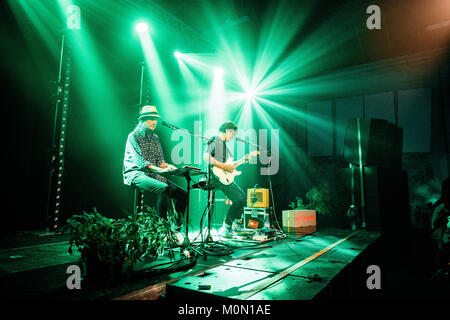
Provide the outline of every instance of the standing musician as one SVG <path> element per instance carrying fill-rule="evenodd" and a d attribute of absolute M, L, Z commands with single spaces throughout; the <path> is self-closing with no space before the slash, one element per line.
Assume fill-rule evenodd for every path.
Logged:
<path fill-rule="evenodd" d="M 158 215 L 167 220 L 167 212 L 170 199 L 176 199 L 175 209 L 178 214 L 177 224 L 180 225 L 182 215 L 184 215 L 187 203 L 187 192 L 166 179 L 158 173 L 162 173 L 174 170 L 177 168 L 165 162 L 164 157 L 159 138 L 154 132 L 160 117 L 155 106 L 145 105 L 141 109 L 139 117 L 139 123 L 135 129 L 128 135 L 124 157 L 123 174 L 124 183 L 130 186 L 134 186 L 145 191 L 152 193 L 157 194 L 157 199 L 156 210 Z"/>
<path fill-rule="evenodd" d="M 233 122 L 227 121 L 220 126 L 219 131 L 219 135 L 212 138 L 204 154 L 204 160 L 209 162 L 212 167 L 219 168 L 227 172 L 231 173 L 234 171 L 238 164 L 226 163 L 229 156 L 233 155 L 227 148 L 226 143 L 234 138 L 237 132 L 238 128 Z M 232 229 L 234 219 L 239 219 L 242 215 L 245 204 L 245 194 L 239 186 L 234 181 L 230 184 L 223 184 L 213 173 L 211 176 L 211 182 L 214 187 L 222 191 L 232 203 L 228 211 L 228 213 L 222 226 L 219 231 L 219 235 L 226 238 L 232 238 L 236 230 Z"/>

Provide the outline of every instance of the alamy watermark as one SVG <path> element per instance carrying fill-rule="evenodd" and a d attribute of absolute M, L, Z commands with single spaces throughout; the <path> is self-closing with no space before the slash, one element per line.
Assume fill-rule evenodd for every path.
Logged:
<path fill-rule="evenodd" d="M 77 289 L 81 289 L 81 270 L 79 266 L 77 265 L 70 265 L 69 267 L 68 265 L 66 272 L 69 276 L 66 281 L 66 285 L 69 290 Z"/>
<path fill-rule="evenodd" d="M 366 25 L 369 30 L 380 29 L 381 29 L 381 10 L 379 6 L 375 5 L 371 5 L 367 7 L 366 12 L 366 13 L 371 15 L 366 19 Z"/>
<path fill-rule="evenodd" d="M 366 273 L 370 275 L 366 281 L 366 285 L 369 290 L 380 289 L 381 289 L 381 270 L 379 266 L 375 265 L 371 265 L 367 267 L 366 272 Z"/>
<path fill-rule="evenodd" d="M 252 151 L 260 151 L 259 157 L 252 157 L 248 164 L 255 164 L 259 163 L 264 166 L 260 168 L 260 175 L 274 175 L 278 173 L 279 167 L 279 144 L 280 140 L 279 133 L 279 129 L 262 129 L 256 130 L 251 128 L 249 129 L 238 129 L 238 137 L 242 140 L 246 140 L 249 144 L 233 139 L 227 143 L 227 147 L 232 154 L 233 159 L 240 159 Z M 207 149 L 205 141 L 199 136 L 210 138 L 219 134 L 216 129 L 209 129 L 202 133 L 202 121 L 194 121 L 194 136 L 182 131 L 173 131 L 171 135 L 171 141 L 176 143 L 171 150 L 170 156 L 171 160 L 174 165 L 190 164 L 199 165 L 203 164 L 203 156 Z"/>

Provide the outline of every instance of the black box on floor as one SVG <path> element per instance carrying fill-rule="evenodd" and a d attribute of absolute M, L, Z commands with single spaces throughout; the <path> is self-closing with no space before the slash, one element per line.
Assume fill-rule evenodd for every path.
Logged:
<path fill-rule="evenodd" d="M 247 229 L 251 229 L 255 230 L 264 228 L 265 227 L 270 227 L 270 218 L 271 208 L 259 208 L 245 207 L 243 216 L 244 228 Z"/>

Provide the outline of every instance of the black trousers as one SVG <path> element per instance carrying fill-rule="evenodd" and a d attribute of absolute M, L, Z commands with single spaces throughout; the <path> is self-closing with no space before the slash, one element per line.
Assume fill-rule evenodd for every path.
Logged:
<path fill-rule="evenodd" d="M 246 196 L 243 190 L 234 182 L 228 185 L 225 185 L 219 181 L 216 177 L 212 175 L 211 177 L 212 183 L 215 187 L 217 189 L 221 190 L 232 202 L 231 206 L 226 217 L 225 221 L 228 225 L 232 225 L 233 220 L 241 218 L 243 214 L 243 210 L 246 204 Z"/>
<path fill-rule="evenodd" d="M 187 204 L 187 192 L 180 187 L 169 181 L 165 183 L 159 180 L 149 177 L 145 173 L 141 172 L 133 179 L 132 184 L 137 187 L 147 192 L 153 193 L 157 194 L 157 198 L 156 209 L 158 215 L 163 218 L 167 220 L 167 213 L 170 199 L 175 199 L 175 209 L 178 214 L 177 224 L 181 225 L 183 215 L 184 216 Z"/>

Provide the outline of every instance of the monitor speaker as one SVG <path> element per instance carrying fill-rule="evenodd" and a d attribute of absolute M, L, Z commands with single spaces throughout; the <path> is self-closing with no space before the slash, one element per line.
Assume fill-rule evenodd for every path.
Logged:
<path fill-rule="evenodd" d="M 360 134 L 361 142 L 361 152 L 362 164 L 365 166 L 374 166 L 397 169 L 401 169 L 402 138 L 403 130 L 400 128 L 382 119 L 359 119 Z M 344 140 L 344 158 L 352 164 L 359 165 L 358 123 L 358 119 L 349 119 Z"/>
<path fill-rule="evenodd" d="M 366 222 L 367 230 L 377 231 L 381 231 L 390 235 L 399 235 L 408 233 L 411 227 L 410 211 L 409 206 L 409 199 L 408 184 L 406 171 L 375 167 L 364 167 L 364 186 Z M 351 204 L 351 168 L 342 169 L 340 178 L 345 191 L 346 197 L 344 201 Z M 355 183 L 354 188 L 356 205 L 361 213 L 361 202 L 360 173 L 359 168 L 354 168 L 354 179 Z"/>

